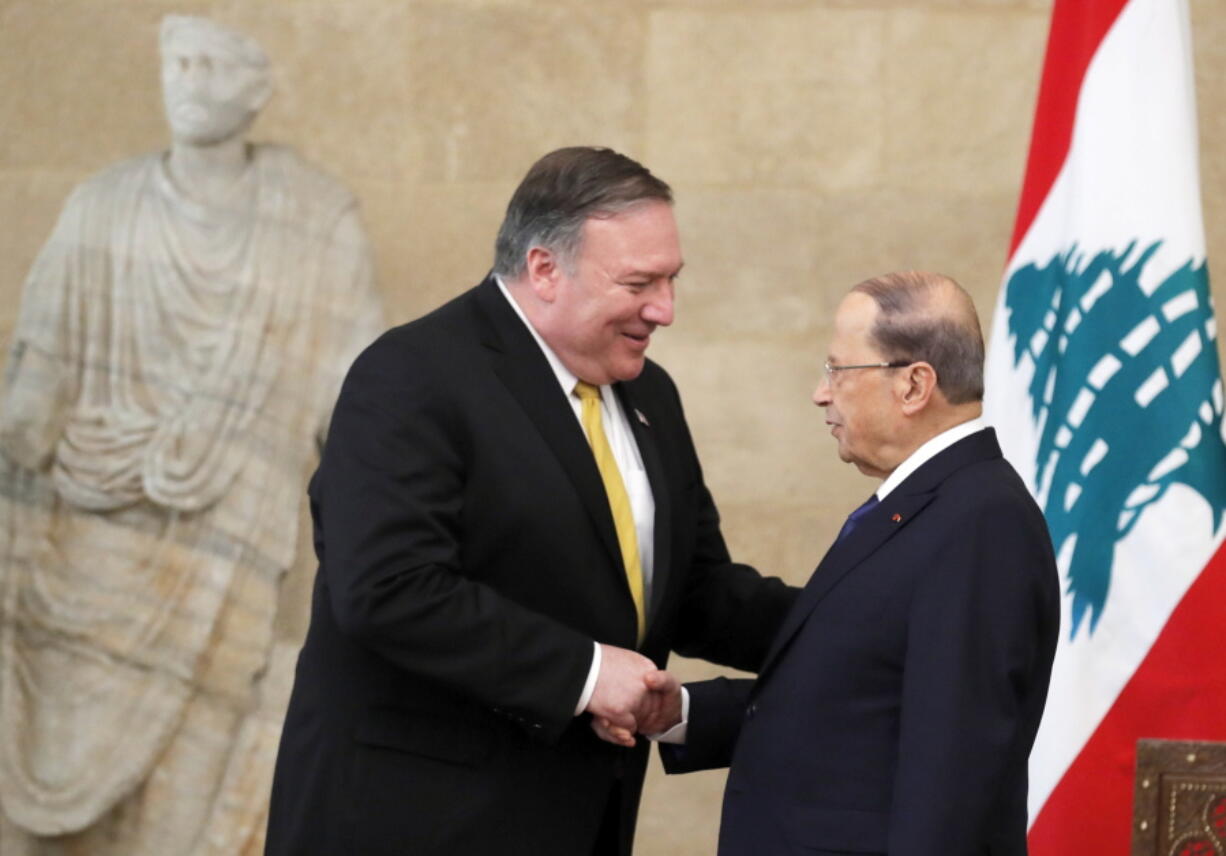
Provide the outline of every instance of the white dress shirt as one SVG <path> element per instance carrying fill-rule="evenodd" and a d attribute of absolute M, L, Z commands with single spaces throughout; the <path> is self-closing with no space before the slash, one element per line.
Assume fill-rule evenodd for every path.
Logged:
<path fill-rule="evenodd" d="M 611 385 L 600 385 L 602 425 L 627 492 L 635 525 L 638 549 L 643 581 L 643 593 L 645 605 L 651 604 L 651 585 L 653 577 L 655 502 L 639 451 L 623 408 Z M 546 358 L 582 429 L 582 403 L 572 391 L 580 379 L 569 370 L 532 325 L 500 277 L 495 276 L 498 287 L 517 315 L 525 325 Z M 601 663 L 600 646 L 594 642 L 594 654 L 587 680 L 576 707 L 576 716 L 584 711 L 594 690 Z"/>
<path fill-rule="evenodd" d="M 880 502 L 899 485 L 925 463 L 958 441 L 989 426 L 982 417 L 976 417 L 946 430 L 929 439 L 904 460 L 882 483 L 875 493 Z"/>

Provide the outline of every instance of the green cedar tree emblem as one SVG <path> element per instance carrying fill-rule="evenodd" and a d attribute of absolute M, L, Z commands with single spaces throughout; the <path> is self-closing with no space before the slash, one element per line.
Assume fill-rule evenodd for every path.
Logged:
<path fill-rule="evenodd" d="M 1018 269 L 1007 282 L 1005 300 L 1015 367 L 1028 353 L 1036 366 L 1029 390 L 1039 436 L 1036 475 L 1037 490 L 1057 551 L 1072 549 L 1067 580 L 1072 601 L 1071 636 L 1088 616 L 1092 633 L 1108 600 L 1115 544 L 1130 532 L 1145 507 L 1157 501 L 1176 481 L 1193 489 L 1209 503 L 1214 532 L 1226 521 L 1226 448 L 1222 433 L 1222 393 L 1206 264 L 1184 264 L 1147 294 L 1140 275 L 1160 245 L 1154 242 L 1132 260 L 1136 242 L 1118 252 L 1105 250 L 1088 257 L 1075 246 L 1054 256 L 1042 267 L 1031 264 Z"/>

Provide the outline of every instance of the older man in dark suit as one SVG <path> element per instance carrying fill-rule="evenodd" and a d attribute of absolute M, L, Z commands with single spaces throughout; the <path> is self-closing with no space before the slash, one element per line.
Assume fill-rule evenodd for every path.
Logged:
<path fill-rule="evenodd" d="M 983 342 L 971 299 L 952 279 L 932 274 L 903 272 L 856 285 L 838 309 L 824 378 L 814 394 L 837 441 L 840 458 L 883 482 L 869 500 L 852 514 L 785 621 L 755 681 L 717 680 L 688 686 L 688 722 L 668 736 L 684 744 L 664 748 L 665 766 L 672 772 L 731 765 L 724 800 L 719 852 L 723 856 L 871 853 L 895 856 L 1019 856 L 1026 852 L 1027 759 L 1043 710 L 1059 624 L 1058 577 L 1044 518 L 981 418 Z M 663 691 L 677 689 L 670 677 L 660 673 L 647 680 Z"/>
<path fill-rule="evenodd" d="M 652 332 L 673 321 L 674 280 L 683 266 L 668 187 L 639 164 L 607 149 L 574 148 L 553 152 L 534 165 L 512 198 L 497 242 L 494 274 L 437 311 L 382 336 L 356 360 L 341 391 L 321 464 L 310 488 L 319 563 L 310 628 L 300 659 L 277 764 L 267 842 L 269 854 L 527 854 L 629 854 L 646 759 L 645 745 L 609 745 L 610 727 L 651 730 L 664 709 L 643 678 L 665 663 L 670 649 L 755 671 L 796 592 L 729 559 L 674 386 L 666 373 L 644 357 Z"/>

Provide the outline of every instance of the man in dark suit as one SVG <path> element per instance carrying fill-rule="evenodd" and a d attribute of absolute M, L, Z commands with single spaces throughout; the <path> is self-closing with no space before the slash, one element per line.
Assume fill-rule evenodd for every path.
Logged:
<path fill-rule="evenodd" d="M 756 681 L 715 680 L 688 686 L 688 721 L 668 736 L 685 744 L 663 749 L 670 773 L 731 765 L 724 800 L 719 852 L 721 856 L 869 853 L 909 856 L 1012 856 L 1026 853 L 1027 761 L 1045 701 L 1059 622 L 1058 576 L 1044 519 L 1020 478 L 1002 457 L 993 431 L 981 421 L 983 341 L 970 297 L 951 278 L 903 272 L 856 285 L 838 309 L 825 375 L 813 398 L 825 411 L 841 458 L 883 482 L 872 498 L 852 515 L 799 598 L 772 644 Z M 651 685 L 675 695 L 676 682 L 663 673 L 649 677 Z"/>
<path fill-rule="evenodd" d="M 322 461 L 309 489 L 319 563 L 310 627 L 300 659 L 277 762 L 267 840 L 269 854 L 525 854 L 629 854 L 646 759 L 646 745 L 610 745 L 611 728 L 651 730 L 664 708 L 643 681 L 675 651 L 754 671 L 797 592 L 730 561 L 673 383 L 645 354 L 652 331 L 673 321 L 674 282 L 682 265 L 669 188 L 640 165 L 607 149 L 573 148 L 554 152 L 535 164 L 514 194 L 498 237 L 494 272 L 486 281 L 423 318 L 384 334 L 357 359 L 342 387 Z"/>

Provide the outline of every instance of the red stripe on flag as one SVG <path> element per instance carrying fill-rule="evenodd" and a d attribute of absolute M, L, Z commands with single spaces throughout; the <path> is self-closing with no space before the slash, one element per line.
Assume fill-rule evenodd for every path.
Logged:
<path fill-rule="evenodd" d="M 1130 849 L 1134 779 L 1135 743 L 1140 738 L 1226 740 L 1226 659 L 1221 655 L 1223 618 L 1226 607 L 1226 544 L 1222 545 L 1168 619 L 1162 633 L 1040 811 L 1029 833 L 1031 856 L 1064 856 L 1075 853 L 1126 854 Z"/>
<path fill-rule="evenodd" d="M 1029 228 L 1063 165 L 1070 147 L 1076 110 L 1085 72 L 1104 37 L 1128 0 L 1057 0 L 1053 12 L 1025 177 L 1009 252 L 1011 258 Z"/>

